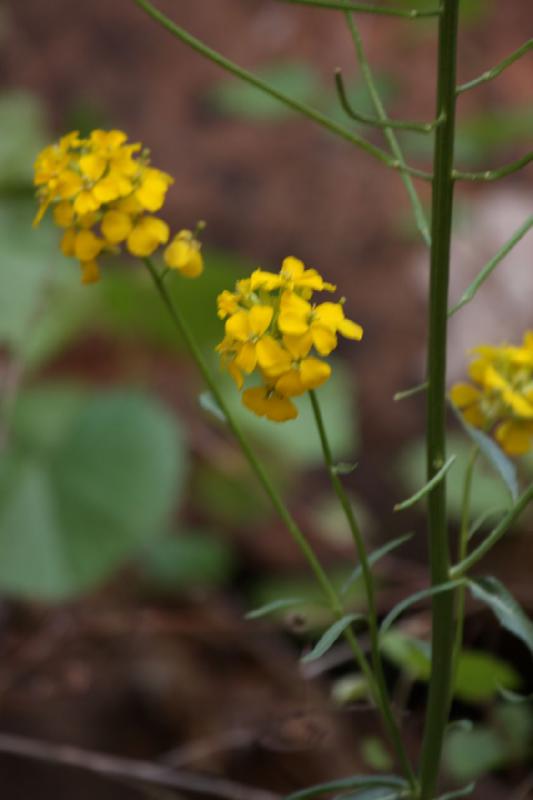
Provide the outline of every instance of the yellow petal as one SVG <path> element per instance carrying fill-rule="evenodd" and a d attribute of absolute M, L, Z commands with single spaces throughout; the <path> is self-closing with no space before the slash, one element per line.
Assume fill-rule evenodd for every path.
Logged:
<path fill-rule="evenodd" d="M 251 331 L 257 336 L 262 336 L 268 328 L 273 316 L 273 309 L 271 306 L 261 305 L 251 307 L 249 314 L 249 319 Z"/>
<path fill-rule="evenodd" d="M 496 430 L 495 437 L 507 454 L 512 455 L 522 455 L 528 452 L 531 447 L 533 432 L 533 425 L 510 420 L 502 423 Z"/>
<path fill-rule="evenodd" d="M 344 319 L 344 314 L 342 305 L 339 303 L 324 302 L 326 303 L 319 304 L 314 310 L 314 318 L 320 325 L 328 327 L 333 331 L 337 330 Z"/>
<path fill-rule="evenodd" d="M 300 375 L 303 386 L 307 389 L 312 389 L 318 387 L 328 380 L 331 374 L 331 368 L 329 364 L 316 358 L 309 358 L 302 361 L 300 365 Z"/>
<path fill-rule="evenodd" d="M 82 173 L 88 177 L 92 181 L 96 181 L 100 179 L 105 171 L 107 164 L 107 160 L 100 155 L 92 153 L 81 156 L 79 163 Z"/>
<path fill-rule="evenodd" d="M 149 168 L 144 171 L 141 185 L 134 195 L 137 199 L 146 210 L 153 211 L 160 209 L 164 202 L 165 195 L 172 180 L 172 178 L 161 171 L 153 168 Z"/>
<path fill-rule="evenodd" d="M 98 282 L 100 279 L 100 272 L 98 264 L 94 259 L 90 261 L 85 261 L 80 263 L 82 271 L 81 282 L 85 285 Z"/>
<path fill-rule="evenodd" d="M 340 323 L 338 328 L 339 333 L 346 338 L 358 341 L 362 339 L 363 335 L 363 328 L 358 324 L 350 320 L 345 318 Z"/>
<path fill-rule="evenodd" d="M 82 230 L 76 234 L 74 245 L 74 253 L 77 259 L 84 262 L 90 262 L 101 252 L 103 245 L 102 240 L 98 239 L 92 231 L 86 230 Z"/>
<path fill-rule="evenodd" d="M 127 243 L 128 250 L 134 255 L 140 257 L 145 257 L 150 255 L 162 244 L 167 243 L 169 236 L 169 229 L 167 224 L 163 221 L 155 217 L 149 216 L 145 216 L 137 223 L 128 236 Z"/>
<path fill-rule="evenodd" d="M 266 291 L 272 291 L 280 287 L 282 281 L 281 280 L 280 276 L 270 272 L 257 269 L 253 272 L 250 278 L 250 287 L 251 291 L 255 291 L 258 289 L 263 289 Z"/>
<path fill-rule="evenodd" d="M 75 244 L 77 232 L 74 228 L 68 228 L 65 232 L 62 238 L 60 246 L 62 253 L 67 257 L 71 257 L 75 255 Z"/>
<path fill-rule="evenodd" d="M 112 244 L 116 244 L 125 240 L 128 236 L 132 228 L 132 223 L 130 217 L 126 214 L 122 212 L 110 210 L 104 214 L 101 224 L 101 231 L 105 239 Z"/>
<path fill-rule="evenodd" d="M 306 333 L 309 328 L 306 318 L 292 312 L 281 310 L 278 319 L 278 326 L 280 331 L 285 334 L 292 336 L 301 336 Z"/>
<path fill-rule="evenodd" d="M 282 340 L 284 346 L 295 360 L 299 360 L 307 356 L 313 344 L 313 339 L 311 331 L 307 330 L 304 334 L 300 336 L 284 335 Z"/>
<path fill-rule="evenodd" d="M 83 216 L 98 209 L 100 205 L 100 201 L 95 196 L 93 190 L 82 190 L 77 196 L 74 201 L 74 211 L 79 216 Z"/>
<path fill-rule="evenodd" d="M 263 386 L 264 387 L 255 387 L 244 391 L 242 397 L 243 404 L 259 416 L 263 416 L 273 421 L 281 422 L 293 419 L 298 415 L 297 409 L 288 397 L 284 397 L 273 390 Z"/>
<path fill-rule="evenodd" d="M 329 327 L 325 327 L 319 324 L 314 323 L 311 328 L 313 343 L 319 354 L 326 356 L 330 354 L 337 346 L 337 338 L 335 333 Z"/>
<path fill-rule="evenodd" d="M 238 341 L 246 341 L 249 337 L 251 332 L 250 328 L 248 312 L 241 310 L 231 316 L 226 320 L 225 327 L 226 335 L 235 339 Z"/>
<path fill-rule="evenodd" d="M 65 170 L 60 175 L 57 186 L 57 194 L 63 199 L 69 199 L 78 193 L 82 188 L 82 181 L 80 176 L 75 172 L 71 170 Z"/>
<path fill-rule="evenodd" d="M 456 407 L 461 409 L 465 407 L 479 402 L 481 395 L 480 391 L 470 384 L 459 383 L 453 386 L 449 393 L 450 400 Z"/>
<path fill-rule="evenodd" d="M 164 252 L 164 259 L 166 264 L 171 268 L 179 270 L 184 277 L 194 278 L 199 276 L 203 270 L 203 261 L 200 249 L 201 245 L 194 237 L 191 231 L 183 230 L 176 235 L 171 243 Z"/>
<path fill-rule="evenodd" d="M 248 374 L 254 370 L 257 362 L 256 347 L 255 345 L 249 342 L 244 342 L 239 349 L 234 359 L 235 365 L 241 370 Z"/>
<path fill-rule="evenodd" d="M 74 217 L 74 210 L 72 204 L 67 201 L 62 201 L 56 205 L 53 210 L 53 215 L 55 223 L 60 227 L 68 227 L 72 224 Z"/>
<path fill-rule="evenodd" d="M 289 397 L 301 395 L 305 392 L 307 387 L 304 386 L 301 379 L 299 370 L 292 369 L 282 375 L 276 382 L 275 387 L 278 392 L 285 396 Z"/>
<path fill-rule="evenodd" d="M 258 341 L 256 346 L 257 360 L 261 368 L 270 376 L 275 377 L 287 371 L 291 366 L 291 358 L 289 353 L 272 337 L 267 335 Z"/>

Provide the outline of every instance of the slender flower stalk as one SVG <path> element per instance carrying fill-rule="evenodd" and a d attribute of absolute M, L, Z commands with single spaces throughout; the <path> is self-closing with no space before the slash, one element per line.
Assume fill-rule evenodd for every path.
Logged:
<path fill-rule="evenodd" d="M 318 398 L 312 389 L 309 394 L 314 417 L 320 440 L 325 464 L 334 490 L 347 520 L 357 552 L 361 568 L 367 601 L 372 664 L 380 699 L 380 706 L 385 724 L 401 760 L 402 768 L 409 780 L 412 790 L 416 789 L 417 781 L 405 751 L 398 726 L 393 713 L 384 674 L 379 645 L 378 622 L 374 582 L 362 533 L 351 503 L 345 491 L 336 469 Z"/>
<path fill-rule="evenodd" d="M 432 235 L 429 307 L 429 331 L 427 373 L 428 379 L 427 404 L 427 477 L 430 481 L 446 462 L 446 390 L 447 316 L 450 252 L 453 200 L 453 164 L 455 129 L 455 98 L 458 13 L 459 0 L 443 0 L 439 28 L 438 76 L 436 117 L 445 120 L 436 132 L 432 210 Z M 420 800 L 431 800 L 437 783 L 444 733 L 450 705 L 454 632 L 453 617 L 454 601 L 452 592 L 436 593 L 432 599 L 432 666 L 420 768 L 421 791 Z M 431 581 L 433 587 L 449 580 L 450 558 L 446 503 L 446 483 L 444 479 L 436 485 L 428 496 L 428 514 Z"/>

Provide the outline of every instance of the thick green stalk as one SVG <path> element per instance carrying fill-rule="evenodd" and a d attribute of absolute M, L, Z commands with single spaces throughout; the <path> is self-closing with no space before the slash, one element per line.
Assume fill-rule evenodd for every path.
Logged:
<path fill-rule="evenodd" d="M 404 748 L 399 728 L 393 714 L 384 674 L 379 645 L 378 622 L 374 583 L 362 534 L 351 503 L 336 470 L 318 399 L 314 391 L 310 391 L 309 394 L 325 462 L 333 488 L 346 517 L 354 542 L 360 563 L 367 601 L 372 664 L 376 681 L 376 687 L 379 694 L 379 704 L 386 728 L 401 762 L 404 773 L 410 781 L 412 789 L 416 789 L 416 779 Z"/>
<path fill-rule="evenodd" d="M 470 505 L 472 484 L 476 462 L 479 452 L 479 446 L 474 444 L 467 465 L 464 478 L 458 548 L 457 559 L 459 563 L 467 556 L 470 522 Z M 455 635 L 453 657 L 452 691 L 457 673 L 462 646 L 463 638 L 465 602 L 465 587 L 462 583 L 456 591 L 455 606 Z"/>
<path fill-rule="evenodd" d="M 453 164 L 455 129 L 455 96 L 458 13 L 459 0 L 442 0 L 442 13 L 439 19 L 438 74 L 436 117 L 444 120 L 436 132 L 432 205 L 432 236 L 429 305 L 429 328 L 427 370 L 428 381 L 427 404 L 427 477 L 430 481 L 446 462 L 446 388 L 447 312 L 453 200 Z M 437 783 L 444 733 L 449 711 L 454 631 L 453 621 L 454 599 L 452 593 L 436 593 L 432 599 L 432 666 L 420 768 L 421 791 L 420 800 L 431 800 Z M 449 580 L 450 558 L 446 505 L 446 483 L 443 479 L 428 495 L 429 544 L 432 587 L 442 584 Z"/>

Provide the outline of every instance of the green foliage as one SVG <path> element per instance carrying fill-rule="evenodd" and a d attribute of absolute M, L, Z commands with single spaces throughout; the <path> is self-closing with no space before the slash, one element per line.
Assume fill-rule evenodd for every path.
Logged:
<path fill-rule="evenodd" d="M 488 606 L 493 612 L 502 626 L 522 640 L 522 641 L 533 655 L 533 623 L 527 616 L 509 591 L 500 581 L 493 577 L 486 577 L 468 581 L 468 586 L 473 596 Z"/>
<path fill-rule="evenodd" d="M 481 459 L 473 477 L 471 496 L 471 512 L 473 517 L 481 516 L 488 508 L 499 507 L 503 509 L 510 507 L 509 493 L 506 487 L 495 474 L 484 469 L 485 461 Z M 447 474 L 447 492 L 449 515 L 456 520 L 460 520 L 464 478 L 472 446 L 461 436 L 453 434 L 448 437 L 448 450 L 457 456 L 453 469 Z M 425 445 L 421 440 L 407 446 L 401 454 L 398 463 L 398 472 L 406 491 L 414 493 L 425 482 Z"/>
<path fill-rule="evenodd" d="M 87 590 L 102 580 L 153 537 L 159 535 L 179 499 L 185 475 L 185 457 L 179 432 L 173 419 L 153 400 L 141 394 L 123 391 L 86 395 L 66 387 L 52 386 L 38 389 L 21 397 L 12 420 L 9 444 L 0 465 L 0 588 L 7 593 L 58 601 Z"/>
<path fill-rule="evenodd" d="M 382 792 L 379 796 L 382 798 L 388 797 L 392 798 L 396 795 L 391 795 L 391 790 L 396 790 L 399 794 L 401 790 L 405 788 L 405 781 L 397 776 L 391 775 L 369 776 L 354 775 L 349 777 L 320 784 L 298 791 L 286 796 L 285 800 L 306 800 L 324 795 L 333 792 L 354 789 L 358 789 L 360 794 L 350 795 L 353 797 L 362 797 L 361 792 L 369 790 Z M 389 794 L 384 794 L 383 790 L 387 790 Z"/>
<path fill-rule="evenodd" d="M 444 761 L 449 772 L 457 781 L 467 781 L 475 779 L 491 770 L 521 761 L 529 755 L 531 747 L 532 720 L 528 710 L 521 706 L 501 705 L 495 709 L 492 724 L 475 726 L 471 731 L 456 730 L 450 733 L 446 740 L 444 750 Z"/>
<path fill-rule="evenodd" d="M 510 664 L 490 654 L 464 648 L 459 659 L 454 688 L 454 696 L 463 701 L 474 704 L 486 703 L 495 698 L 501 688 L 514 689 L 520 686 L 521 678 Z M 394 630 L 386 633 L 381 642 L 383 651 L 387 657 L 413 681 L 428 682 L 431 669 L 431 652 L 428 643 Z"/>
<path fill-rule="evenodd" d="M 318 659 L 325 655 L 353 622 L 358 621 L 362 621 L 366 618 L 359 614 L 347 614 L 330 626 L 323 634 L 316 644 L 302 659 L 302 663 L 308 663 Z"/>
<path fill-rule="evenodd" d="M 0 140 L 0 189 L 11 188 L 31 183 L 33 176 L 33 164 L 36 154 L 47 144 L 46 129 L 43 107 L 35 95 L 24 91 L 11 91 L 0 94 L 0 129 L 2 133 Z"/>
<path fill-rule="evenodd" d="M 361 744 L 361 754 L 366 764 L 371 768 L 377 771 L 383 772 L 393 768 L 393 761 L 390 754 L 383 743 L 382 739 L 374 736 L 369 736 L 364 738 Z"/>
<path fill-rule="evenodd" d="M 230 544 L 212 532 L 201 530 L 181 530 L 176 536 L 167 536 L 154 540 L 143 553 L 140 565 L 144 576 L 158 589 L 170 592 L 177 592 L 190 588 L 221 586 L 229 581 L 234 571 L 235 565 L 235 555 Z"/>

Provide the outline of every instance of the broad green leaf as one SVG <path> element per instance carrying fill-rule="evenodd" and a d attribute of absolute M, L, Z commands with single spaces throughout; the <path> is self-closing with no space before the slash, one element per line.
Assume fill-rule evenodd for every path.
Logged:
<path fill-rule="evenodd" d="M 246 83 L 232 78 L 221 81 L 211 94 L 210 99 L 216 109 L 227 116 L 263 121 L 274 121 L 291 116 L 293 112 L 273 97 Z M 254 70 L 257 76 L 279 91 L 302 103 L 308 103 L 321 92 L 320 79 L 315 69 L 304 62 L 287 62 L 272 65 L 262 69 Z"/>
<path fill-rule="evenodd" d="M 350 625 L 355 621 L 360 621 L 366 618 L 360 614 L 347 614 L 330 626 L 325 632 L 310 652 L 309 652 L 301 659 L 302 663 L 308 663 L 322 657 L 333 645 Z"/>
<path fill-rule="evenodd" d="M 377 776 L 352 776 L 315 785 L 288 795 L 283 800 L 306 800 L 337 791 L 356 789 L 364 790 L 369 789 L 395 789 L 399 790 L 405 787 L 406 783 L 403 779 L 393 775 L 381 775 Z"/>
<path fill-rule="evenodd" d="M 454 688 L 454 696 L 461 700 L 472 703 L 482 703 L 493 699 L 497 694 L 500 687 L 508 689 L 517 689 L 521 684 L 521 678 L 514 668 L 507 662 L 502 660 L 491 654 L 475 650 L 465 649 L 461 654 L 458 664 Z"/>
<path fill-rule="evenodd" d="M 508 489 L 513 500 L 517 499 L 519 492 L 517 473 L 516 467 L 512 461 L 507 457 L 495 441 L 482 431 L 475 428 L 466 422 L 461 414 L 451 406 L 456 416 L 466 433 L 479 448 L 481 452 L 501 477 Z"/>
<path fill-rule="evenodd" d="M 493 612 L 502 626 L 522 640 L 533 655 L 533 622 L 529 619 L 520 606 L 508 590 L 500 581 L 493 577 L 486 577 L 478 579 L 472 579 L 467 581 L 468 588 L 474 597 L 487 605 Z"/>
<path fill-rule="evenodd" d="M 368 556 L 368 561 L 370 566 L 374 565 L 382 558 L 386 555 L 399 547 L 407 541 L 411 539 L 413 535 L 412 533 L 407 533 L 388 542 L 376 550 Z M 362 576 L 362 569 L 360 564 L 353 571 L 341 588 L 341 592 L 344 593 L 350 588 L 350 586 Z"/>
<path fill-rule="evenodd" d="M 42 389 L 43 416 L 39 418 L 40 404 L 23 398 L 27 410 L 14 418 L 9 448 L 0 464 L 0 588 L 7 593 L 51 600 L 60 600 L 86 590 L 105 578 L 152 537 L 159 535 L 180 496 L 185 470 L 183 446 L 175 422 L 157 402 L 139 393 L 119 391 L 87 396 L 85 402 L 78 405 L 79 398 L 59 397 L 57 390 L 50 388 L 55 400 L 65 410 L 62 421 L 53 413 L 51 397 L 45 402 Z M 29 409 L 32 405 L 35 417 L 32 421 Z"/>
<path fill-rule="evenodd" d="M 33 177 L 33 166 L 37 153 L 44 147 L 47 142 L 44 108 L 37 96 L 26 91 L 11 91 L 0 94 L 0 129 L 2 133 L 0 140 L 0 187 L 14 185 L 26 184 L 31 185 Z"/>
<path fill-rule="evenodd" d="M 235 555 L 230 545 L 223 537 L 201 530 L 181 531 L 176 535 L 156 539 L 146 548 L 141 557 L 140 566 L 144 575 L 158 588 L 170 591 L 178 591 L 192 587 L 199 587 L 223 585 L 230 579 L 235 567 Z"/>
<path fill-rule="evenodd" d="M 431 651 L 429 643 L 420 640 L 402 633 L 396 630 L 392 630 L 381 636 L 381 647 L 386 657 L 413 680 L 428 681 L 430 676 L 431 666 Z"/>
<path fill-rule="evenodd" d="M 493 472 L 483 459 L 478 461 L 472 483 L 471 500 L 471 510 L 472 518 L 480 516 L 492 507 L 509 508 L 510 502 L 509 492 L 500 479 Z M 465 473 L 472 448 L 470 443 L 461 434 L 453 434 L 448 437 L 448 450 L 457 456 L 454 467 L 447 476 L 447 502 L 450 515 L 454 520 L 459 520 L 461 515 L 462 499 Z M 421 440 L 408 446 L 402 453 L 398 462 L 398 470 L 399 476 L 407 492 L 414 492 L 425 482 L 426 462 L 425 443 Z"/>
<path fill-rule="evenodd" d="M 305 602 L 302 598 L 294 598 L 280 598 L 264 605 L 249 612 L 245 616 L 246 619 L 251 620 L 257 619 L 275 612 L 286 609 Z"/>

